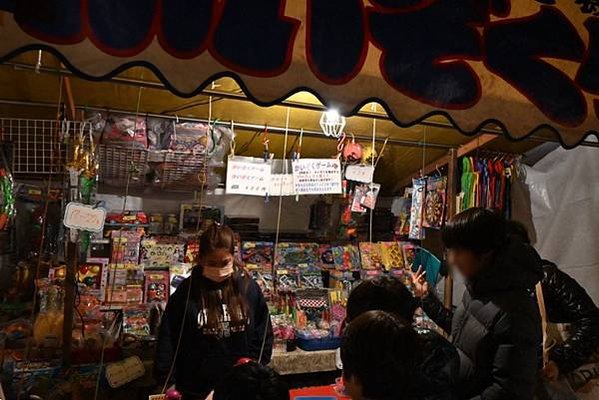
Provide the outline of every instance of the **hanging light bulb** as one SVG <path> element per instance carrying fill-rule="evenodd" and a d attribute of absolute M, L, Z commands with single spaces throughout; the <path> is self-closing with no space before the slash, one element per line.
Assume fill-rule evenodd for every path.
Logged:
<path fill-rule="evenodd" d="M 331 137 L 338 138 L 342 135 L 346 122 L 345 117 L 341 116 L 338 111 L 334 109 L 331 109 L 324 112 L 323 113 L 320 120 L 320 125 L 323 132 L 326 136 Z"/>

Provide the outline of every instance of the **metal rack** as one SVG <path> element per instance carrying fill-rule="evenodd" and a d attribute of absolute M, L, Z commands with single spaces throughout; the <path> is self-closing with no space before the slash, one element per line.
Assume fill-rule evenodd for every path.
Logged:
<path fill-rule="evenodd" d="M 197 190 L 204 175 L 205 153 L 201 151 L 190 152 L 162 150 L 146 150 L 123 145 L 98 145 L 99 168 L 99 183 L 115 187 L 125 187 L 128 181 L 130 188 L 151 188 L 174 191 L 192 191 Z M 90 129 L 77 120 L 66 123 L 58 123 L 54 120 L 20 119 L 1 118 L 0 123 L 0 141 L 9 145 L 12 150 L 12 160 L 11 167 L 14 177 L 22 179 L 39 179 L 54 175 L 62 175 L 65 171 L 64 167 L 69 154 L 67 146 L 58 139 L 79 133 L 82 128 Z"/>

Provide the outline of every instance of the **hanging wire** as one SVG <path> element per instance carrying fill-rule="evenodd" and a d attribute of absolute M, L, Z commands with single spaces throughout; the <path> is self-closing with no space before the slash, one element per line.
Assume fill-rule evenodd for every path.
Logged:
<path fill-rule="evenodd" d="M 373 171 L 372 179 L 370 183 L 370 187 L 369 190 L 374 190 L 373 185 L 375 162 L 375 148 L 376 140 L 377 122 L 376 118 L 373 118 L 372 129 L 372 150 L 371 163 Z M 373 226 L 374 210 L 374 206 L 370 209 L 369 218 L 369 242 L 372 243 L 373 237 Z M 377 109 L 377 104 L 373 103 L 372 109 L 375 113 Z"/>
<path fill-rule="evenodd" d="M 174 372 L 176 362 L 181 346 L 183 334 L 188 312 L 191 296 L 191 291 L 193 284 L 193 272 L 189 277 L 189 283 L 187 289 L 184 310 L 178 337 L 170 367 L 161 390 L 161 394 L 165 393 L 168 387 L 169 382 Z M 196 238 L 200 237 L 201 218 L 204 200 L 205 188 L 207 181 L 207 175 L 208 153 L 207 147 L 208 143 L 206 143 L 206 148 L 204 152 L 204 160 L 198 181 L 200 188 L 197 205 L 198 209 L 198 214 L 196 226 Z M 212 95 L 209 98 L 209 113 L 207 139 L 208 140 L 208 135 L 213 138 L 212 130 L 214 129 L 212 122 Z M 231 129 L 234 130 L 234 124 L 232 121 L 231 125 Z M 234 147 L 232 143 L 232 150 Z"/>
<path fill-rule="evenodd" d="M 50 199 L 50 194 L 53 174 L 49 174 L 46 188 L 40 242 L 38 250 L 38 257 L 35 274 L 34 291 L 30 316 L 30 320 L 33 325 L 34 317 L 37 304 L 39 289 L 38 285 L 42 259 L 42 255 L 46 237 L 45 236 L 47 224 L 47 217 Z M 57 104 L 56 122 L 55 129 L 56 129 L 51 148 L 51 159 L 56 158 L 56 146 L 58 142 L 57 138 L 61 127 L 61 111 L 64 77 L 60 75 L 59 82 L 59 94 Z M 25 353 L 25 362 L 26 368 L 29 368 L 30 363 L 31 341 L 28 340 Z M 21 395 L 21 390 L 24 382 L 25 376 L 19 380 L 17 387 L 17 399 L 20 399 Z M 41 50 L 39 56 L 41 61 Z"/>
<path fill-rule="evenodd" d="M 125 190 L 122 209 L 122 214 L 125 214 L 127 207 L 127 203 L 132 175 L 139 168 L 135 164 L 135 135 L 137 135 L 138 122 L 138 118 L 140 110 L 142 91 L 143 87 L 139 87 L 135 116 L 134 130 L 133 134 L 134 136 L 130 147 L 129 154 L 131 154 L 131 166 L 127 172 Z M 94 400 L 98 400 L 101 379 L 105 361 L 105 352 L 108 340 L 107 336 L 103 337 L 98 374 L 95 387 Z M 115 263 L 114 271 L 111 271 L 110 294 L 107 303 L 108 310 L 112 305 L 114 291 L 116 280 L 116 265 L 120 263 Z M 122 234 L 125 228 L 126 227 L 120 227 L 117 242 L 119 247 L 119 254 L 122 244 Z M 143 79 L 144 72 L 142 69 L 141 78 Z M 124 250 L 122 253 L 124 258 Z"/>

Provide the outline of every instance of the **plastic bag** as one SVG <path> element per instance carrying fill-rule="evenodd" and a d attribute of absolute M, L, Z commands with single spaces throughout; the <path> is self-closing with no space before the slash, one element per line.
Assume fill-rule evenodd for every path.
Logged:
<path fill-rule="evenodd" d="M 102 134 L 102 143 L 107 144 L 132 146 L 139 149 L 146 149 L 148 146 L 148 142 L 146 126 L 146 121 L 144 117 L 137 117 L 130 115 L 110 115 L 107 119 Z"/>

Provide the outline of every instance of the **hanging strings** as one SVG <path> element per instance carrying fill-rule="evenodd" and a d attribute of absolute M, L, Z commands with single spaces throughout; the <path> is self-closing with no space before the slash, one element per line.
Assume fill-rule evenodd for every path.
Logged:
<path fill-rule="evenodd" d="M 42 255 L 46 237 L 45 236 L 47 224 L 47 217 L 49 206 L 53 173 L 49 173 L 46 189 L 40 240 L 40 244 L 38 250 L 38 257 L 35 274 L 34 291 L 30 316 L 30 321 L 33 323 L 38 297 L 39 289 L 38 285 L 42 259 Z M 56 131 L 52 141 L 51 152 L 50 159 L 60 165 L 60 152 L 57 160 L 56 158 L 56 146 L 58 146 L 59 129 L 61 128 L 61 110 L 63 91 L 64 78 L 61 74 L 59 78 L 59 94 L 57 103 L 56 122 L 55 127 Z M 28 340 L 25 353 L 25 366 L 29 367 L 30 361 L 31 341 Z M 17 385 L 17 399 L 21 398 L 21 389 L 25 379 L 24 375 Z M 40 50 L 38 62 L 41 64 L 41 52 Z"/>
<path fill-rule="evenodd" d="M 209 110 L 206 147 L 204 150 L 204 158 L 201 172 L 199 173 L 198 180 L 200 188 L 197 205 L 198 209 L 196 228 L 196 238 L 199 238 L 200 234 L 202 210 L 204 201 L 205 187 L 207 183 L 208 146 L 209 139 L 208 135 L 215 140 L 212 131 L 214 127 L 212 123 L 212 107 L 213 97 L 209 95 L 208 112 Z M 191 291 L 193 284 L 193 272 L 189 277 L 189 283 L 187 288 L 185 304 L 180 328 L 175 349 L 169 370 L 161 390 L 161 394 L 165 393 L 167 389 L 175 368 L 177 359 L 180 349 L 189 306 L 191 297 Z M 234 131 L 233 132 L 233 140 L 231 144 L 231 153 L 234 154 Z M 231 120 L 231 129 L 234 129 L 234 124 Z"/>
<path fill-rule="evenodd" d="M 373 118 L 372 123 L 372 147 L 371 164 L 373 171 L 373 180 L 374 178 L 374 172 L 375 166 L 381 156 L 375 157 L 375 150 L 376 138 L 377 122 L 376 118 Z M 372 243 L 373 239 L 373 225 L 374 211 L 374 207 L 370 209 L 369 218 L 369 242 Z M 372 111 L 376 112 L 377 108 L 377 104 L 373 103 Z M 371 181 L 369 190 L 374 190 L 373 181 Z M 377 158 L 376 163 L 374 159 Z"/>
<path fill-rule="evenodd" d="M 126 179 L 125 190 L 121 214 L 124 215 L 127 209 L 127 203 L 132 175 L 138 171 L 138 166 L 135 162 L 135 137 L 137 134 L 138 124 L 138 120 L 141 102 L 142 92 L 143 87 L 139 87 L 136 107 L 133 137 L 129 151 L 131 159 L 131 163 L 126 175 Z M 97 400 L 99 392 L 101 379 L 105 361 L 105 352 L 108 340 L 107 334 L 102 340 L 102 345 L 98 374 L 95 387 L 94 400 Z M 107 303 L 107 309 L 110 310 L 112 305 L 114 291 L 116 280 L 116 271 L 118 263 L 114 263 L 113 271 L 111 271 L 110 293 Z M 126 227 L 120 227 L 117 241 L 118 255 L 122 251 L 122 257 L 124 257 L 124 250 L 122 250 L 123 242 L 122 241 L 122 234 L 125 228 Z M 144 71 L 142 69 L 140 79 L 143 79 Z"/>

